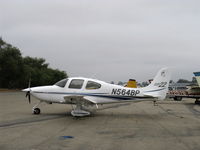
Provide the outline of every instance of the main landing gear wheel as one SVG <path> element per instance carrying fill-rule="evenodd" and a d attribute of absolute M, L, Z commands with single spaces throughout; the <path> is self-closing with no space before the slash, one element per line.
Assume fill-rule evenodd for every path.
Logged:
<path fill-rule="evenodd" d="M 199 99 L 196 99 L 195 104 L 200 105 L 200 103 Z"/>
<path fill-rule="evenodd" d="M 40 112 L 41 112 L 39 108 L 34 108 L 33 110 L 33 114 L 37 114 L 36 115 L 40 114 Z"/>

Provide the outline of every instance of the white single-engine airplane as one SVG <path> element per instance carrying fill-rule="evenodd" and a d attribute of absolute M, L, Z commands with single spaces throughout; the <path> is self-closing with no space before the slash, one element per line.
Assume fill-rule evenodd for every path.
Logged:
<path fill-rule="evenodd" d="M 91 114 L 86 108 L 89 106 L 96 106 L 98 109 L 98 104 L 119 103 L 132 102 L 145 101 L 149 100 L 150 101 L 162 100 L 165 99 L 168 90 L 169 82 L 171 74 L 168 68 L 162 68 L 157 74 L 151 84 L 146 87 L 140 88 L 130 88 L 117 85 L 110 84 L 105 82 L 94 79 L 84 78 L 80 77 L 68 78 L 62 80 L 51 86 L 43 86 L 30 88 L 30 83 L 28 88 L 21 91 L 26 92 L 26 97 L 28 97 L 30 104 L 30 95 L 32 95 L 41 101 L 37 104 L 32 108 L 33 114 L 40 114 L 40 110 L 37 106 L 42 102 L 50 103 L 71 104 L 76 106 L 71 112 L 71 116 L 86 116 Z"/>

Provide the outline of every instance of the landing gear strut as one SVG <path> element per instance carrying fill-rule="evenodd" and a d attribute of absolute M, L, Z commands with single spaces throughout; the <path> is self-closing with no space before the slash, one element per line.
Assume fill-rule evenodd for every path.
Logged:
<path fill-rule="evenodd" d="M 32 109 L 32 113 L 36 115 L 39 115 L 41 111 L 40 112 L 40 108 L 36 107 L 41 103 L 41 101 L 35 105 Z"/>

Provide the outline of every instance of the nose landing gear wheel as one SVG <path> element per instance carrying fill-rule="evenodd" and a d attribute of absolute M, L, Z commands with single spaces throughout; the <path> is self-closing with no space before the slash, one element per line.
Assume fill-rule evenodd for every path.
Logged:
<path fill-rule="evenodd" d="M 36 115 L 40 114 L 40 109 L 38 108 L 34 108 L 33 110 L 33 114 L 37 114 Z"/>

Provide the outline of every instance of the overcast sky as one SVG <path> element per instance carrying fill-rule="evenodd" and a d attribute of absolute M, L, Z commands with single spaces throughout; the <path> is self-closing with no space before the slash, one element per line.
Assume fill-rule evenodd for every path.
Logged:
<path fill-rule="evenodd" d="M 51 67 L 66 71 L 69 76 L 80 76 L 96 78 L 101 80 L 110 81 L 125 81 L 131 78 L 141 81 L 147 80 L 153 77 L 160 68 L 168 66 L 171 67 L 173 72 L 172 79 L 185 78 L 191 80 L 194 71 L 200 71 L 200 1 L 198 0 L 0 0 L 0 36 L 7 42 L 19 48 L 24 56 L 39 57 L 45 58 Z"/>

